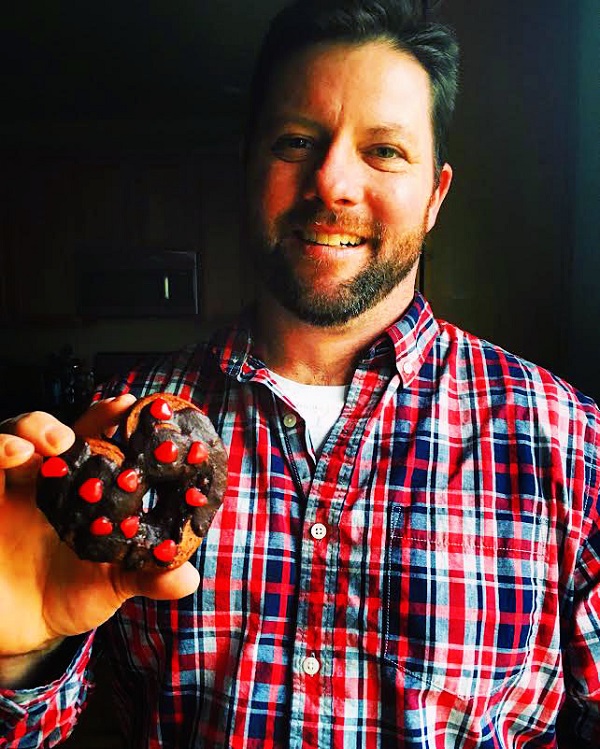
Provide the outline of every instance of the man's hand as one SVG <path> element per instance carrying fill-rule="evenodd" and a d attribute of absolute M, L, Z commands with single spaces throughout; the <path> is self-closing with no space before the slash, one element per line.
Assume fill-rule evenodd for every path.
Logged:
<path fill-rule="evenodd" d="M 82 436 L 100 436 L 114 432 L 117 423 L 134 400 L 132 396 L 126 395 L 97 403 L 83 415 L 72 430 L 48 414 L 35 411 L 0 424 L 0 572 L 0 683 L 7 682 L 2 676 L 3 664 L 29 662 L 49 651 L 66 637 L 84 633 L 106 621 L 127 598 L 138 594 L 158 599 L 176 599 L 192 593 L 200 582 L 197 571 L 188 563 L 177 569 L 163 572 L 125 571 L 115 565 L 80 560 L 59 538 L 35 503 L 37 473 L 43 457 L 63 452 L 72 444 L 76 433 Z"/>

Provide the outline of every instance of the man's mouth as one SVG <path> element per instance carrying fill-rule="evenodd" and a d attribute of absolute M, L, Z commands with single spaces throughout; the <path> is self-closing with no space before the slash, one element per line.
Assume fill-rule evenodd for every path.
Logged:
<path fill-rule="evenodd" d="M 320 233 L 308 230 L 304 231 L 300 231 L 296 234 L 305 242 L 332 247 L 355 247 L 363 244 L 366 240 L 362 237 L 356 235 L 346 234 Z"/>

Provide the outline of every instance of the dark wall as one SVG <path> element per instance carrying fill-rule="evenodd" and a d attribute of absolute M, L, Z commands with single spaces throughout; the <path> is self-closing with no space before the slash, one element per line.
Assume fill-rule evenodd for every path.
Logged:
<path fill-rule="evenodd" d="M 578 22 L 576 7 L 570 0 L 486 1 L 452 0 L 445 4 L 446 14 L 459 33 L 462 44 L 462 83 L 452 140 L 451 159 L 455 172 L 454 184 L 432 241 L 426 288 L 438 314 L 539 363 L 565 374 L 568 370 L 565 354 L 575 199 L 576 65 Z"/>
<path fill-rule="evenodd" d="M 567 371 L 569 377 L 585 391 L 600 401 L 600 255 L 598 224 L 600 212 L 600 38 L 600 9 L 597 0 L 580 0 L 580 30 L 578 47 L 576 96 L 577 129 L 575 142 L 576 188 L 575 192 L 574 237 L 571 270 L 570 309 L 567 342 Z"/>

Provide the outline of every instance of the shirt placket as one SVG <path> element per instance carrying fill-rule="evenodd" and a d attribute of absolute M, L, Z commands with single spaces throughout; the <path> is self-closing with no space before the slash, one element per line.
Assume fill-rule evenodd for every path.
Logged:
<path fill-rule="evenodd" d="M 341 565 L 338 527 L 341 513 L 352 481 L 359 446 L 369 419 L 381 396 L 386 378 L 380 379 L 377 387 L 360 393 L 362 378 L 358 373 L 348 396 L 347 405 L 327 441 L 309 484 L 304 481 L 306 501 L 299 556 L 297 626 L 292 661 L 292 690 L 290 708 L 290 749 L 333 746 L 333 706 L 334 634 L 337 583 Z M 301 477 L 311 465 L 300 427 L 301 418 L 286 410 L 283 415 L 284 440 L 293 463 L 292 468 Z"/>

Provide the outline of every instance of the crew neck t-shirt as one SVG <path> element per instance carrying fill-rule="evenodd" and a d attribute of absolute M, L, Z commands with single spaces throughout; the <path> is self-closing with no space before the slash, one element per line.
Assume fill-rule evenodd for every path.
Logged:
<path fill-rule="evenodd" d="M 305 421 L 307 432 L 309 436 L 314 450 L 319 452 L 334 424 L 340 415 L 344 405 L 348 387 L 344 385 L 314 385 L 295 382 L 271 371 L 272 376 L 282 391 Z"/>

